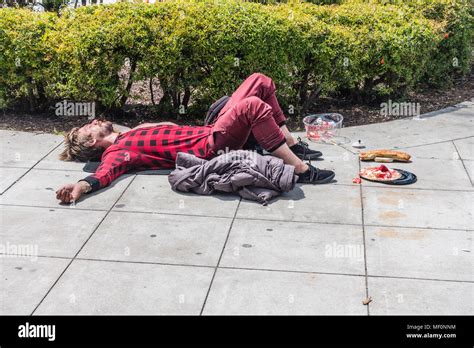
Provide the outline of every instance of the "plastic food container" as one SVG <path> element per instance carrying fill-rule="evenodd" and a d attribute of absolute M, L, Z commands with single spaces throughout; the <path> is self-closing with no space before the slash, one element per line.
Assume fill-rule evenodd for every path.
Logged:
<path fill-rule="evenodd" d="M 307 137 L 310 141 L 319 142 L 334 142 L 334 138 L 339 136 L 340 129 L 342 128 L 343 116 L 337 113 L 324 113 L 322 114 L 314 114 L 306 116 L 303 120 L 305 126 Z"/>

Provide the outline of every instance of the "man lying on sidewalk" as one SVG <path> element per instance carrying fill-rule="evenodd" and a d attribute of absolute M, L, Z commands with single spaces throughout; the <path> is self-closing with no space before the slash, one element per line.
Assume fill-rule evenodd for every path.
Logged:
<path fill-rule="evenodd" d="M 96 172 L 76 183 L 63 185 L 56 193 L 59 200 L 66 203 L 77 201 L 83 193 L 89 193 L 105 187 L 121 175 L 132 170 L 159 169 L 174 168 L 177 152 L 185 152 L 207 159 L 217 156 L 223 151 L 242 149 L 251 134 L 262 148 L 294 167 L 300 183 L 322 184 L 330 182 L 335 176 L 334 172 L 327 170 L 321 170 L 302 161 L 322 156 L 320 152 L 309 149 L 307 145 L 294 139 L 285 124 L 285 117 L 278 103 L 275 93 L 275 85 L 271 78 L 259 73 L 254 73 L 243 82 L 233 94 L 220 112 L 214 124 L 206 126 L 180 126 L 167 122 L 151 124 L 146 122 L 125 133 L 114 132 L 111 122 L 94 120 L 84 126 L 73 128 L 65 138 L 65 149 L 59 158 L 66 161 L 84 161 L 101 158 L 101 163 Z"/>

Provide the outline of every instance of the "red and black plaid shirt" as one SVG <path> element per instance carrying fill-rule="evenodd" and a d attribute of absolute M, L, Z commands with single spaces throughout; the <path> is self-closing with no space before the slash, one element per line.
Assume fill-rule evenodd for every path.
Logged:
<path fill-rule="evenodd" d="M 186 152 L 201 158 L 207 158 L 211 156 L 208 138 L 211 133 L 212 126 L 192 126 L 160 125 L 141 128 L 128 131 L 119 135 L 114 143 L 105 150 L 102 156 L 100 165 L 94 174 L 87 177 L 83 180 L 88 182 L 92 188 L 91 192 L 107 186 L 114 180 L 123 174 L 131 170 L 159 169 L 174 168 L 176 159 L 178 152 Z"/>

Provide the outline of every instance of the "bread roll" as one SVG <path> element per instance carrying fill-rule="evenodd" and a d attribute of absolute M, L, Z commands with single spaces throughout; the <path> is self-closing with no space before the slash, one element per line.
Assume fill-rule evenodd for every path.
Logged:
<path fill-rule="evenodd" d="M 382 149 L 380 150 L 374 150 L 362 152 L 358 155 L 362 161 L 371 161 L 376 159 L 377 158 L 379 162 L 381 158 L 386 158 L 396 160 L 394 161 L 406 162 L 410 161 L 411 156 L 407 153 L 400 151 Z"/>

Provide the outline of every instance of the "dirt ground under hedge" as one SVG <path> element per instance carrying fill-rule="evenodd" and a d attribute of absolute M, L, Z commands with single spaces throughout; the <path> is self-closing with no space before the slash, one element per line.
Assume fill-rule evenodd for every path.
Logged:
<path fill-rule="evenodd" d="M 47 112 L 32 114 L 9 109 L 0 111 L 0 129 L 26 131 L 43 133 L 60 133 L 68 130 L 87 121 L 87 117 L 57 117 L 52 109 Z M 149 105 L 151 99 L 148 89 L 138 83 L 132 89 L 125 115 L 117 116 L 109 114 L 104 117 L 117 123 L 132 127 L 145 122 L 157 122 L 170 121 L 180 124 L 199 125 L 203 123 L 204 115 L 187 116 L 181 119 L 170 117 L 160 117 L 153 113 Z M 429 89 L 412 93 L 403 101 L 413 103 L 419 103 L 422 114 L 451 106 L 470 99 L 474 97 L 474 72 L 464 77 L 456 79 L 451 87 L 437 90 Z M 348 101 L 329 98 L 322 98 L 310 109 L 310 113 L 331 112 L 341 113 L 344 117 L 344 127 L 383 122 L 407 116 L 382 115 L 380 105 L 371 105 L 355 104 Z M 297 131 L 304 129 L 300 119 L 289 118 L 290 130 Z M 155 100 L 160 97 L 155 94 Z"/>

